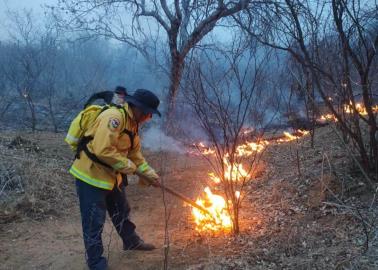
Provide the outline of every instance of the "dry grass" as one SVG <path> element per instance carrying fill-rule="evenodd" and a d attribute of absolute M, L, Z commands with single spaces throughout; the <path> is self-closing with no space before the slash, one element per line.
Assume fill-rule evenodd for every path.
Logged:
<path fill-rule="evenodd" d="M 74 193 L 72 181 L 66 171 L 70 162 L 68 158 L 69 154 L 66 149 L 59 148 L 61 136 L 50 136 L 50 140 L 51 146 L 55 145 L 55 148 L 47 148 L 44 141 L 42 148 L 39 143 L 43 136 L 48 136 L 47 134 L 24 134 L 9 133 L 0 135 L 0 186 L 1 220 L 5 223 L 17 219 L 26 217 L 36 219 L 41 219 L 47 216 L 64 213 L 66 208 L 71 205 L 74 198 Z M 54 140 L 59 143 L 54 144 Z M 62 152 L 67 155 L 61 155 Z"/>

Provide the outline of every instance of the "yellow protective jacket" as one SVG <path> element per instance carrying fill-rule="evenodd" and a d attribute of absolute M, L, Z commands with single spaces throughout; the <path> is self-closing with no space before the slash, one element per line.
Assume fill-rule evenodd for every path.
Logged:
<path fill-rule="evenodd" d="M 127 102 L 124 106 L 126 114 L 125 116 L 123 110 L 113 107 L 106 110 L 98 116 L 91 127 L 90 126 L 84 135 L 94 137 L 87 145 L 89 151 L 97 156 L 98 159 L 111 166 L 113 170 L 91 160 L 83 150 L 80 154 L 80 158 L 75 160 L 69 171 L 75 177 L 93 186 L 104 189 L 112 190 L 117 182 L 118 186 L 122 178 L 119 172 L 130 174 L 135 173 L 135 167 L 146 166 L 147 164 L 141 152 L 141 146 L 139 137 L 137 134 L 137 124 L 133 119 L 132 111 L 128 107 Z M 133 149 L 131 149 L 131 145 L 130 136 L 123 132 L 126 129 L 136 134 L 134 138 Z"/>

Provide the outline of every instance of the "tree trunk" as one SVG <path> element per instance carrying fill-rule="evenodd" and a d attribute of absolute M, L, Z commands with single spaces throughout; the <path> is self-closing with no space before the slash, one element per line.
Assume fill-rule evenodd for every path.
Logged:
<path fill-rule="evenodd" d="M 172 133 L 172 130 L 169 130 L 174 127 L 173 126 L 174 114 L 177 96 L 179 89 L 184 67 L 184 62 L 182 57 L 180 56 L 173 56 L 172 59 L 172 63 L 170 75 L 170 83 L 169 90 L 167 98 L 167 112 L 165 121 L 165 125 L 168 129 L 168 133 Z"/>
<path fill-rule="evenodd" d="M 232 220 L 233 224 L 233 233 L 234 235 L 238 235 L 240 233 L 239 222 L 239 208 L 236 204 L 236 202 L 233 203 L 235 203 L 232 210 L 233 210 L 233 216 Z"/>
<path fill-rule="evenodd" d="M 370 157 L 371 155 L 370 163 L 371 169 L 373 169 L 377 174 L 378 170 L 378 144 L 376 136 L 377 130 L 378 130 L 377 125 L 375 118 L 375 116 L 372 110 L 372 100 L 370 96 L 369 95 L 369 89 L 367 76 L 361 76 L 362 93 L 364 104 L 368 114 L 369 135 L 370 147 Z"/>
<path fill-rule="evenodd" d="M 32 98 L 31 99 L 30 94 L 28 94 L 28 96 L 26 98 L 26 102 L 29 108 L 31 115 L 31 128 L 33 132 L 36 130 L 36 124 L 37 122 L 35 108 Z"/>
<path fill-rule="evenodd" d="M 49 106 L 49 112 L 51 120 L 53 125 L 54 131 L 56 133 L 58 133 L 58 127 L 56 119 L 53 108 L 52 103 L 51 97 L 50 96 L 48 100 Z"/>
<path fill-rule="evenodd" d="M 11 106 L 13 102 L 14 101 L 10 101 L 3 107 L 5 108 L 1 108 L 0 115 L 0 121 L 1 121 L 8 110 Z"/>

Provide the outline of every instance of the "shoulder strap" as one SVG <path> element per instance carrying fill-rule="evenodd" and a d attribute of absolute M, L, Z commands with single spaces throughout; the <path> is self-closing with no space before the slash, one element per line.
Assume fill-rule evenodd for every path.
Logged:
<path fill-rule="evenodd" d="M 89 138 L 89 139 L 87 143 L 86 143 L 82 149 L 89 158 L 90 159 L 95 162 L 100 164 L 101 165 L 111 169 L 114 169 L 111 166 L 99 159 L 96 155 L 89 151 L 88 147 L 87 146 L 88 142 L 94 138 L 90 137 Z"/>
<path fill-rule="evenodd" d="M 129 136 L 131 144 L 131 149 L 135 148 L 134 147 L 134 143 L 135 133 L 127 129 L 125 129 L 121 132 L 127 134 Z"/>
<path fill-rule="evenodd" d="M 135 148 L 134 147 L 134 140 L 137 133 L 135 133 L 132 131 L 125 128 L 122 132 L 123 133 L 127 134 L 129 136 L 131 144 L 131 149 Z M 121 110 L 122 110 L 122 111 L 124 115 L 124 120 L 126 126 L 126 121 L 127 113 L 125 108 L 123 107 L 125 106 L 116 105 L 117 108 Z M 137 129 L 138 131 L 138 126 Z"/>

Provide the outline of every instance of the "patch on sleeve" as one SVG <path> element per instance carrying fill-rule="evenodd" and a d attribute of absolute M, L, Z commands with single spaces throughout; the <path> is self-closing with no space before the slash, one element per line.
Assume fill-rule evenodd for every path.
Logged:
<path fill-rule="evenodd" d="M 111 118 L 109 121 L 108 125 L 109 129 L 114 130 L 118 128 L 120 124 L 120 120 L 115 118 Z"/>

